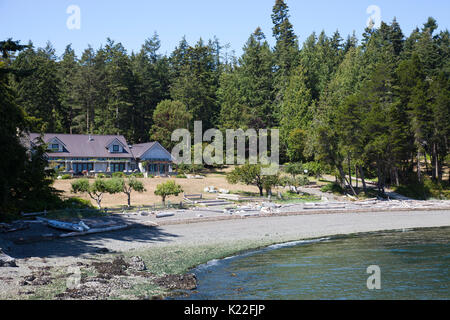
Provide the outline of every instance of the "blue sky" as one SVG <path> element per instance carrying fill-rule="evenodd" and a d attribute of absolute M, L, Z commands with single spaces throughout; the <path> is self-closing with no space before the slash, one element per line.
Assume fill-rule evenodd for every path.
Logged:
<path fill-rule="evenodd" d="M 255 28 L 260 26 L 273 46 L 271 12 L 275 0 L 146 0 L 110 1 L 102 0 L 0 0 L 0 39 L 12 38 L 26 44 L 31 39 L 36 47 L 43 47 L 49 40 L 56 49 L 59 56 L 70 42 L 78 55 L 90 44 L 96 49 L 106 42 L 107 37 L 122 43 L 129 52 L 139 50 L 145 39 L 152 36 L 155 31 L 159 34 L 162 44 L 161 53 L 170 53 L 185 34 L 189 43 L 193 43 L 201 37 L 206 40 L 216 35 L 222 44 L 229 43 L 237 55 L 241 54 L 243 45 Z M 371 5 L 377 5 L 381 11 L 381 20 L 390 22 L 395 15 L 405 34 L 409 34 L 416 26 L 421 27 L 429 15 L 437 20 L 440 30 L 449 28 L 450 14 L 450 1 L 446 0 L 340 0 L 287 0 L 290 10 L 290 19 L 301 43 L 314 31 L 318 33 L 323 29 L 329 36 L 338 28 L 343 38 L 355 30 L 359 39 L 370 15 L 365 10 Z M 66 11 L 70 5 L 76 5 L 81 9 L 80 30 L 69 30 L 65 24 L 70 15 Z"/>

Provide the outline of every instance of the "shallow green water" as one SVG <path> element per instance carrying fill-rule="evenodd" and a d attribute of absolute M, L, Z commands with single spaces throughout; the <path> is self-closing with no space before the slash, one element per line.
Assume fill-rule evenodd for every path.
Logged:
<path fill-rule="evenodd" d="M 250 253 L 217 261 L 213 261 L 194 270 L 199 284 L 197 291 L 189 295 L 188 299 L 450 299 L 450 228 L 439 228 L 414 231 L 386 232 L 330 239 L 300 242 L 284 246 L 274 246 Z M 368 290 L 367 285 L 368 274 L 367 268 L 372 265 L 380 266 L 381 290 Z"/>

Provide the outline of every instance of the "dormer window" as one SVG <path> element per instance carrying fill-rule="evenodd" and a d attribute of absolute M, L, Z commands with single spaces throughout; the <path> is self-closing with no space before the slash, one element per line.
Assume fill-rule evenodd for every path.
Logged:
<path fill-rule="evenodd" d="M 59 138 L 55 137 L 53 137 L 53 138 L 46 141 L 48 148 L 51 152 L 67 152 L 64 142 L 62 142 Z"/>
<path fill-rule="evenodd" d="M 126 145 L 123 144 L 119 139 L 115 138 L 105 146 L 109 153 L 127 153 L 126 149 Z"/>

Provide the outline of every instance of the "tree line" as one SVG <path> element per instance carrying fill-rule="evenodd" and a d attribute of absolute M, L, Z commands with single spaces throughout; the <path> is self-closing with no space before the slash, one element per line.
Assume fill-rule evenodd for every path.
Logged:
<path fill-rule="evenodd" d="M 367 27 L 359 41 L 354 33 L 343 39 L 338 30 L 331 35 L 313 33 L 301 43 L 290 21 L 289 9 L 284 0 L 276 0 L 272 12 L 274 47 L 270 46 L 259 26 L 249 37 L 238 58 L 216 39 L 189 44 L 184 37 L 169 55 L 159 54 L 160 40 L 156 33 L 146 40 L 139 51 L 129 53 L 121 43 L 108 38 L 105 45 L 96 50 L 90 46 L 78 57 L 70 46 L 58 57 L 50 42 L 43 48 L 35 48 L 31 42 L 16 52 L 6 50 L 2 60 L 2 68 L 16 71 L 7 75 L 9 90 L 14 93 L 14 101 L 27 115 L 27 130 L 40 132 L 110 134 L 122 134 L 133 144 L 157 139 L 167 148 L 171 149 L 170 133 L 177 128 L 192 128 L 193 121 L 202 120 L 204 129 L 280 128 L 281 162 L 301 162 L 316 161 L 331 167 L 341 184 L 345 184 L 346 175 L 357 175 L 363 179 L 368 176 L 378 177 L 380 191 L 388 184 L 401 184 L 413 179 L 422 180 L 424 165 L 434 180 L 442 180 L 444 168 L 449 162 L 450 113 L 449 109 L 449 30 L 439 31 L 437 21 L 430 17 L 420 28 L 414 29 L 409 36 L 404 35 L 396 19 L 388 23 L 382 22 L 380 28 Z"/>

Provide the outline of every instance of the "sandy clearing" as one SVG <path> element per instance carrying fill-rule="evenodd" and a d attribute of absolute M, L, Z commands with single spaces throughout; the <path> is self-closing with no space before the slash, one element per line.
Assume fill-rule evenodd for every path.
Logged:
<path fill-rule="evenodd" d="M 255 186 L 249 186 L 241 184 L 233 185 L 227 182 L 224 175 L 210 175 L 203 179 L 189 179 L 167 178 L 147 178 L 140 179 L 144 184 L 146 191 L 142 193 L 133 192 L 131 198 L 132 205 L 146 205 L 161 204 L 161 198 L 153 194 L 158 184 L 168 181 L 170 179 L 174 180 L 183 187 L 184 193 L 189 194 L 196 194 L 203 193 L 206 198 L 215 198 L 215 194 L 204 194 L 204 187 L 214 186 L 218 189 L 224 189 L 237 191 L 254 192 L 254 193 L 258 192 L 258 188 Z M 95 205 L 94 201 L 90 199 L 88 195 L 84 194 L 74 194 L 70 192 L 71 188 L 71 183 L 75 180 L 56 180 L 53 186 L 58 190 L 63 191 L 63 195 L 67 197 L 74 197 L 74 196 L 88 200 L 90 200 L 93 205 Z M 114 194 L 116 195 L 105 194 L 102 201 L 102 207 L 113 207 L 122 206 L 127 204 L 127 196 L 124 194 Z M 170 197 L 166 199 L 174 203 L 183 200 L 183 194 L 176 197 Z"/>

